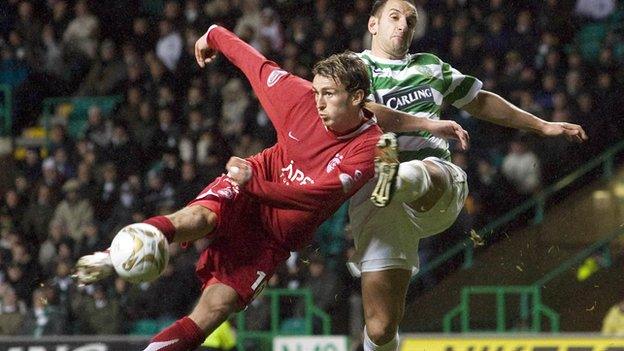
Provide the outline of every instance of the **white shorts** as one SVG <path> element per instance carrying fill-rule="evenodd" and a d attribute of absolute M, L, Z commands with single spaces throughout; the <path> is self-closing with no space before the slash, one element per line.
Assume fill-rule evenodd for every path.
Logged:
<path fill-rule="evenodd" d="M 468 194 L 467 177 L 464 171 L 456 165 L 438 158 L 431 157 L 424 160 L 435 162 L 443 171 L 446 176 L 446 190 L 435 205 L 426 212 L 419 212 L 409 206 L 404 202 L 392 200 L 388 206 L 381 208 L 374 206 L 369 199 L 377 179 L 372 180 L 353 196 L 349 205 L 349 212 L 351 228 L 355 242 L 355 251 L 348 264 L 349 269 L 354 276 L 358 277 L 363 272 L 379 271 L 398 268 L 412 270 L 412 274 L 416 274 L 419 268 L 418 245 L 420 239 L 442 232 L 453 224 L 464 205 L 465 200 Z M 416 163 L 423 162 L 417 160 L 400 163 L 399 175 L 402 167 L 423 167 Z M 406 188 L 401 188 L 395 193 L 394 197 L 406 198 L 410 194 L 400 194 Z"/>

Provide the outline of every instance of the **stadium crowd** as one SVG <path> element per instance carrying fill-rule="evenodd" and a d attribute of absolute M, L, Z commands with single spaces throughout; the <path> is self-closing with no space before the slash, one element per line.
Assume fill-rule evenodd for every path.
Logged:
<path fill-rule="evenodd" d="M 272 126 L 240 74 L 221 60 L 201 71 L 194 60 L 193 45 L 212 22 L 231 29 L 287 70 L 309 78 L 312 64 L 325 56 L 348 49 L 357 53 L 368 47 L 367 22 L 371 1 L 287 0 L 158 0 L 126 1 L 8 0 L 0 3 L 0 83 L 12 86 L 14 94 L 13 136 L 39 124 L 43 98 L 55 96 L 123 96 L 122 102 L 110 112 L 95 104 L 88 108 L 85 127 L 77 133 L 70 133 L 67 110 L 60 104 L 51 120 L 47 144 L 29 148 L 2 167 L 12 175 L 10 186 L 0 186 L 0 334 L 85 334 L 150 333 L 187 313 L 200 292 L 192 264 L 208 242 L 200 239 L 187 248 L 171 247 L 171 262 L 162 277 L 155 282 L 135 285 L 113 278 L 95 286 L 77 287 L 69 275 L 77 257 L 105 248 L 120 227 L 185 205 L 211 179 L 223 172 L 228 156 L 250 156 L 275 141 Z M 469 173 L 470 197 L 458 223 L 445 234 L 428 239 L 422 247 L 424 261 L 506 211 L 624 137 L 624 125 L 616 94 L 624 82 L 624 33 L 622 1 L 603 12 L 592 11 L 591 0 L 565 1 L 434 1 L 418 0 L 419 24 L 411 52 L 431 52 L 464 73 L 473 75 L 484 81 L 484 88 L 509 98 L 520 107 L 550 121 L 568 121 L 583 125 L 591 140 L 583 148 L 560 140 L 542 139 L 480 122 L 448 107 L 443 116 L 457 121 L 471 133 L 471 150 L 454 153 L 453 161 Z M 352 248 L 344 209 L 318 231 L 317 242 L 306 252 L 294 256 L 270 282 L 270 287 L 311 288 L 317 306 L 332 311 L 335 333 L 360 333 L 357 282 L 349 277 L 344 264 Z M 262 297 L 247 309 L 248 327 L 266 330 L 271 309 Z M 595 48 L 584 40 L 589 27 L 605 29 Z M 295 314 L 301 309 L 291 300 L 282 310 Z"/>

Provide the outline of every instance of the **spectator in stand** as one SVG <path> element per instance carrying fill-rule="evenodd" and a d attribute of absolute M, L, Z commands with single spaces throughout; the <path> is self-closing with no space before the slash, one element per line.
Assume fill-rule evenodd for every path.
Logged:
<path fill-rule="evenodd" d="M 161 20 L 158 25 L 160 36 L 156 44 L 156 55 L 162 62 L 169 71 L 174 72 L 178 62 L 183 52 L 183 47 L 184 43 L 182 37 L 179 32 L 175 29 L 173 24 L 168 20 Z"/>
<path fill-rule="evenodd" d="M 10 189 L 5 192 L 2 205 L 0 208 L 0 212 L 11 217 L 14 226 L 17 226 L 23 222 L 24 212 L 25 214 L 26 208 L 25 199 L 20 198 L 15 189 Z"/>
<path fill-rule="evenodd" d="M 112 163 L 105 163 L 100 169 L 99 173 L 101 178 L 98 181 L 96 196 L 94 203 L 98 203 L 94 210 L 94 218 L 99 221 L 103 221 L 109 218 L 110 215 L 118 200 L 119 196 L 118 168 Z M 127 154 L 117 154 L 117 158 L 124 158 Z"/>
<path fill-rule="evenodd" d="M 144 202 L 148 213 L 157 213 L 159 209 L 165 206 L 169 206 L 175 204 L 175 192 L 172 186 L 164 181 L 161 173 L 155 170 L 148 171 L 147 180 L 147 188 L 143 197 Z"/>
<path fill-rule="evenodd" d="M 53 291 L 53 295 L 47 297 L 49 303 L 57 305 L 62 312 L 69 318 L 71 311 L 71 304 L 76 293 L 76 286 L 70 274 L 73 266 L 73 261 L 69 261 L 57 260 L 54 270 L 48 282 L 44 287 L 50 287 Z M 46 289 L 47 294 L 52 294 L 49 290 Z"/>
<path fill-rule="evenodd" d="M 227 141 L 232 142 L 241 136 L 244 128 L 244 114 L 249 104 L 249 98 L 241 80 L 239 79 L 232 79 L 227 82 L 222 91 L 223 99 L 223 104 L 221 112 L 222 116 L 219 127 Z"/>
<path fill-rule="evenodd" d="M 46 239 L 50 222 L 54 214 L 55 206 L 53 202 L 52 195 L 49 187 L 45 185 L 39 185 L 37 189 L 36 197 L 33 198 L 27 208 L 22 222 L 21 223 L 21 228 L 25 236 L 26 240 L 34 245 L 34 252 L 37 256 L 41 244 Z"/>
<path fill-rule="evenodd" d="M 37 289 L 33 292 L 32 305 L 25 317 L 21 329 L 21 333 L 27 335 L 38 337 L 45 335 L 62 335 L 66 334 L 67 328 L 67 317 L 64 311 L 58 306 L 51 304 L 46 295 L 46 289 L 52 289 L 49 287 L 43 287 Z"/>
<path fill-rule="evenodd" d="M 175 195 L 176 199 L 176 207 L 183 206 L 194 198 L 199 192 L 203 187 L 204 183 L 196 173 L 196 169 L 194 164 L 190 162 L 183 162 L 181 168 L 181 180 L 176 185 Z"/>
<path fill-rule="evenodd" d="M 108 148 L 110 144 L 112 136 L 112 125 L 111 121 L 104 117 L 101 108 L 96 105 L 92 105 L 88 111 L 88 119 L 86 128 L 84 132 L 84 135 L 87 140 L 91 142 L 96 149 L 97 153 L 100 154 Z"/>
<path fill-rule="evenodd" d="M 39 150 L 35 148 L 27 148 L 25 156 L 23 160 L 19 162 L 18 167 L 20 170 L 26 177 L 29 182 L 33 183 L 39 180 L 42 175 L 42 162 L 39 154 Z"/>
<path fill-rule="evenodd" d="M 126 79 L 127 69 L 125 62 L 119 56 L 115 44 L 109 39 L 102 42 L 99 49 L 99 54 L 96 61 L 92 65 L 87 75 L 81 84 L 76 94 L 82 96 L 101 96 L 112 95 L 120 91 L 122 84 Z"/>
<path fill-rule="evenodd" d="M 156 131 L 155 140 L 158 155 L 162 155 L 166 151 L 178 147 L 181 136 L 181 131 L 179 126 L 175 121 L 172 109 L 166 106 L 159 109 L 158 115 L 159 129 Z"/>
<path fill-rule="evenodd" d="M 76 171 L 75 166 L 72 161 L 69 157 L 67 150 L 62 147 L 58 147 L 53 153 L 52 157 L 56 168 L 60 177 L 65 180 L 72 178 L 76 176 Z"/>
<path fill-rule="evenodd" d="M 613 13 L 616 9 L 616 0 L 577 0 L 574 11 L 575 11 L 575 14 L 583 17 L 587 17 L 593 20 L 602 20 L 606 18 Z"/>
<path fill-rule="evenodd" d="M 40 183 L 49 187 L 56 197 L 61 191 L 62 180 L 58 172 L 53 159 L 47 157 L 42 163 L 42 175 Z"/>
<path fill-rule="evenodd" d="M 92 59 L 96 56 L 97 46 L 97 37 L 100 24 L 98 18 L 91 13 L 86 0 L 78 0 L 74 6 L 75 18 L 69 22 L 63 34 L 63 42 L 66 50 L 72 53 L 77 53 Z"/>
<path fill-rule="evenodd" d="M 61 44 L 56 35 L 54 27 L 48 23 L 43 29 L 41 33 L 41 41 L 44 47 L 40 49 L 40 53 L 42 56 L 43 66 L 44 72 L 62 79 L 65 73 L 65 68 L 62 56 Z"/>
<path fill-rule="evenodd" d="M 14 335 L 18 334 L 27 312 L 27 307 L 23 300 L 19 299 L 14 289 L 9 285 L 5 283 L 0 283 L 0 335 Z"/>
<path fill-rule="evenodd" d="M 89 223 L 85 225 L 83 231 L 84 235 L 81 241 L 77 243 L 76 252 L 77 256 L 81 256 L 96 251 L 101 251 L 106 249 L 109 244 L 108 240 L 103 240 L 102 236 L 96 223 Z"/>
<path fill-rule="evenodd" d="M 74 247 L 75 243 L 74 239 L 68 234 L 66 225 L 62 222 L 52 220 L 49 225 L 49 231 L 47 239 L 42 242 L 38 257 L 39 264 L 49 270 L 54 260 L 58 255 L 59 246 L 63 243 L 70 247 Z M 49 271 L 44 271 L 45 274 L 49 274 Z"/>
<path fill-rule="evenodd" d="M 514 187 L 518 193 L 524 196 L 529 196 L 534 194 L 541 188 L 541 170 L 540 161 L 536 155 L 528 147 L 525 139 L 521 137 L 511 141 L 508 154 L 504 157 L 502 165 L 502 173 L 506 178 Z"/>
<path fill-rule="evenodd" d="M 76 315 L 79 329 L 79 333 L 88 334 L 111 335 L 119 333 L 121 325 L 121 313 L 118 301 L 114 298 L 108 296 L 104 285 L 97 284 L 88 289 L 90 292 L 80 294 L 72 303 L 72 309 Z"/>
<path fill-rule="evenodd" d="M 83 235 L 82 231 L 85 225 L 89 223 L 93 220 L 93 209 L 89 201 L 80 197 L 79 190 L 80 185 L 77 179 L 70 179 L 64 184 L 62 188 L 64 195 L 64 200 L 60 202 L 56 208 L 53 219 L 53 221 L 63 223 L 66 227 L 70 236 L 76 241 L 78 242 L 82 239 Z"/>
<path fill-rule="evenodd" d="M 74 142 L 71 138 L 67 133 L 66 126 L 63 124 L 67 121 L 60 121 L 52 126 L 50 133 L 50 153 L 52 153 L 58 148 L 62 148 L 66 150 L 71 155 L 74 151 Z"/>
<path fill-rule="evenodd" d="M 302 284 L 301 288 L 309 288 L 312 294 L 314 305 L 325 311 L 336 311 L 340 306 L 337 298 L 343 289 L 342 281 L 338 277 L 335 272 L 326 267 L 326 263 L 324 259 L 316 253 L 309 260 L 309 274 Z M 333 316 L 337 316 L 340 314 L 336 314 Z"/>
<path fill-rule="evenodd" d="M 42 30 L 42 26 L 39 18 L 35 17 L 34 12 L 33 4 L 29 1 L 21 1 L 18 6 L 18 16 L 17 20 L 14 24 L 16 32 L 21 36 L 28 45 L 34 45 L 37 41 Z"/>

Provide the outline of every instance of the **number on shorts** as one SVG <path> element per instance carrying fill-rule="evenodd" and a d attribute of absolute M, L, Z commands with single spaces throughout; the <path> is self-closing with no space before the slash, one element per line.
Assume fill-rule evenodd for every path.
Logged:
<path fill-rule="evenodd" d="M 252 285 L 251 288 L 255 291 L 260 285 L 264 280 L 267 274 L 261 271 L 257 271 L 258 278 L 255 281 Z"/>

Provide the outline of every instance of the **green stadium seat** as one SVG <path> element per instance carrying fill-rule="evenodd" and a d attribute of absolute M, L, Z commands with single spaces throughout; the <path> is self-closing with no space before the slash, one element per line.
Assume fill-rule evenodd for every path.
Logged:
<path fill-rule="evenodd" d="M 280 335 L 306 335 L 305 320 L 302 318 L 289 318 L 283 320 L 280 326 Z"/>
<path fill-rule="evenodd" d="M 605 37 L 608 31 L 607 23 L 592 23 L 584 26 L 579 32 L 576 39 L 581 54 L 584 59 L 593 62 L 597 60 Z"/>
<path fill-rule="evenodd" d="M 117 106 L 122 100 L 123 96 L 108 96 L 104 97 L 84 97 L 62 98 L 53 98 L 44 100 L 44 112 L 50 119 L 59 105 L 66 104 L 69 111 L 67 118 L 67 127 L 68 133 L 71 137 L 76 138 L 80 137 L 86 128 L 88 117 L 88 111 L 91 106 L 95 105 L 99 106 L 105 116 L 110 116 Z"/>
<path fill-rule="evenodd" d="M 154 335 L 160 331 L 160 326 L 158 321 L 150 319 L 142 319 L 133 323 L 132 328 L 131 326 L 130 334 L 135 335 Z"/>

